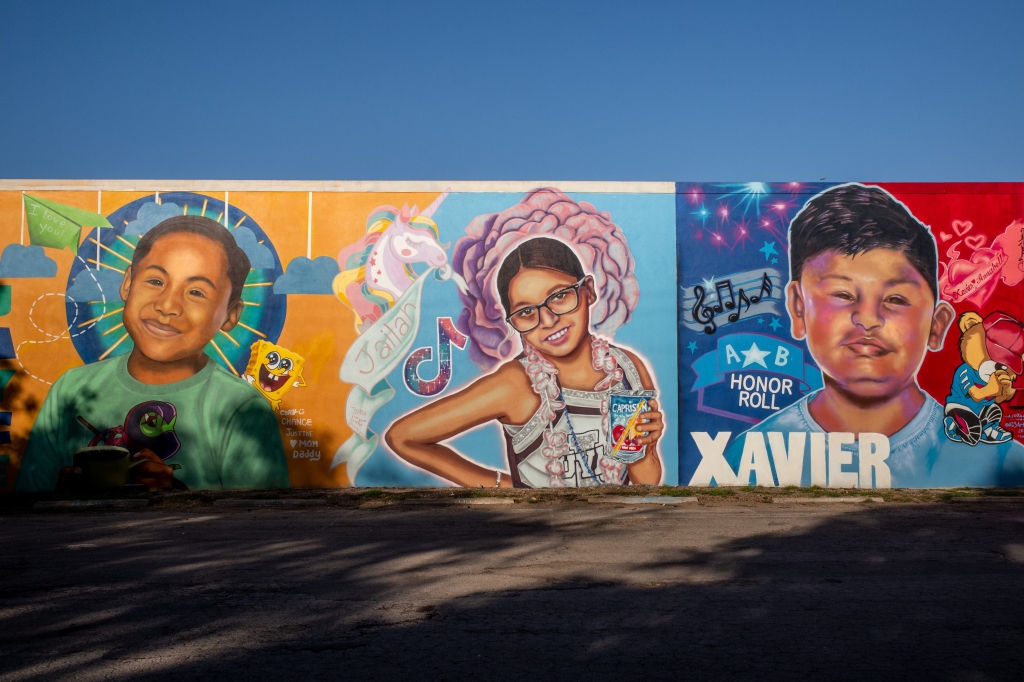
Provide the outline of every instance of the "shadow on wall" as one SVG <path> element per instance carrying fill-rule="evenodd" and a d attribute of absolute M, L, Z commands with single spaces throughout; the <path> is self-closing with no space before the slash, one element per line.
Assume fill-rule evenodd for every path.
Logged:
<path fill-rule="evenodd" d="M 20 458 L 13 453 L 23 453 L 27 443 L 29 430 L 24 423 L 30 419 L 34 419 L 41 405 L 38 399 L 25 390 L 24 382 L 8 381 L 2 388 L 2 402 L 0 402 L 0 413 L 7 413 L 3 429 L 7 431 L 7 436 L 0 436 L 4 442 L 0 458 L 0 494 L 5 494 L 16 478 Z M 17 371 L 16 367 L 0 368 L 0 372 L 12 373 Z"/>
<path fill-rule="evenodd" d="M 630 510 L 412 510 L 342 511 L 173 515 L 151 513 L 68 517 L 8 516 L 1 527 L 0 674 L 7 680 L 171 678 L 288 679 L 469 679 L 636 679 L 657 677 L 792 679 L 1010 679 L 1019 674 L 1024 641 L 1024 546 L 1020 542 L 1022 511 L 905 506 L 818 515 L 780 509 Z"/>
<path fill-rule="evenodd" d="M 209 420 L 214 424 L 230 424 L 231 428 L 214 435 L 201 431 L 195 410 L 184 423 L 192 448 L 182 447 L 181 401 L 177 413 L 173 404 L 160 402 L 160 394 L 131 407 L 133 400 L 123 402 L 124 415 L 116 423 L 102 422 L 96 416 L 96 406 L 106 398 L 94 389 L 80 388 L 72 395 L 65 395 L 58 411 L 47 408 L 48 421 L 38 418 L 32 429 L 32 450 L 27 449 L 27 438 L 16 444 L 26 451 L 15 481 L 20 490 L 51 491 L 57 485 L 60 467 L 71 466 L 73 453 L 90 442 L 90 434 L 84 429 L 91 428 L 92 438 L 100 443 L 128 448 L 134 455 L 140 448 L 150 449 L 168 464 L 179 464 L 182 468 L 174 475 L 177 480 L 197 491 L 209 489 L 261 489 L 287 487 L 288 479 L 283 472 L 289 461 L 299 461 L 308 451 L 298 437 L 283 437 L 283 454 L 275 447 L 268 447 L 267 437 L 277 437 L 276 432 L 268 436 L 264 427 L 269 414 L 262 398 L 257 398 L 218 418 Z M 38 412 L 40 405 L 30 396 L 22 396 L 16 387 L 9 387 L 4 405 L 31 412 Z M 139 417 L 147 411 L 162 418 L 167 427 L 156 433 L 147 433 L 138 427 Z M 335 432 L 327 428 L 320 430 L 318 441 L 331 442 L 335 440 Z M 308 481 L 299 479 L 294 485 L 309 485 Z M 64 433 L 75 434 L 69 440 Z M 84 418 L 83 426 L 75 422 Z M 133 473 L 127 482 L 135 481 Z M 276 421 L 270 427 L 276 430 Z"/>
<path fill-rule="evenodd" d="M 5 411 L 14 412 L 34 417 L 41 405 L 40 401 L 26 390 L 23 382 L 12 382 L 6 383 L 2 395 L 2 404 L 0 408 Z M 17 370 L 12 367 L 11 370 Z"/>

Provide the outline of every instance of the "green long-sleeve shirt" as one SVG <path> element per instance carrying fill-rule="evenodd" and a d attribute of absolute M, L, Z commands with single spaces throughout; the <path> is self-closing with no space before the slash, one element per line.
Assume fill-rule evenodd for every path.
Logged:
<path fill-rule="evenodd" d="M 74 451 L 89 445 L 95 434 L 79 421 L 79 416 L 100 431 L 124 425 L 131 409 L 150 400 L 172 404 L 173 411 L 163 406 L 161 417 L 171 425 L 181 447 L 165 463 L 182 465 L 174 476 L 193 489 L 250 488 L 278 488 L 290 486 L 287 465 L 277 419 L 265 399 L 246 382 L 229 374 L 211 359 L 198 374 L 182 381 L 161 385 L 146 385 L 132 378 L 127 369 L 127 354 L 67 371 L 52 387 L 35 421 L 15 483 L 15 491 L 53 490 L 61 467 L 72 465 Z M 166 437 L 173 444 L 173 436 Z"/>

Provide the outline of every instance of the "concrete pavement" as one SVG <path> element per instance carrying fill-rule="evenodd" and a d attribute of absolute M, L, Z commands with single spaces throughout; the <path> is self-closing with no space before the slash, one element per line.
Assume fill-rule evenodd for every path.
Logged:
<path fill-rule="evenodd" d="M 549 503 L 461 508 L 390 505 L 372 508 L 121 510 L 9 514 L 0 518 L 0 680 L 251 679 L 663 679 L 1020 679 L 1024 672 L 1024 499 L 1009 504 L 821 504 L 716 502 L 667 506 Z"/>

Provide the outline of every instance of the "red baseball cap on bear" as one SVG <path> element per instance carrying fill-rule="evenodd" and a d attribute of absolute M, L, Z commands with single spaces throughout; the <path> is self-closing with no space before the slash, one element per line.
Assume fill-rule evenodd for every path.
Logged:
<path fill-rule="evenodd" d="M 990 314 L 983 320 L 983 325 L 986 332 L 986 348 L 992 360 L 1005 365 L 1018 376 L 1024 373 L 1024 359 L 1024 325 L 1019 321 L 1004 313 L 998 311 Z"/>

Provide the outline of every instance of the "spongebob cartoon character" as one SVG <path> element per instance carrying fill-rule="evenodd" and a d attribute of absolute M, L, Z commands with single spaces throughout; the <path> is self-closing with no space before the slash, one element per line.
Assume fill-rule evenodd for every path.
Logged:
<path fill-rule="evenodd" d="M 297 387 L 306 385 L 302 375 L 304 361 L 303 357 L 281 346 L 262 340 L 252 344 L 250 359 L 243 377 L 259 391 L 270 403 L 275 412 L 279 409 L 282 396 L 293 386 Z"/>

